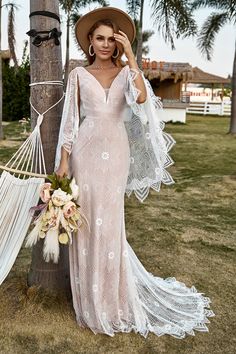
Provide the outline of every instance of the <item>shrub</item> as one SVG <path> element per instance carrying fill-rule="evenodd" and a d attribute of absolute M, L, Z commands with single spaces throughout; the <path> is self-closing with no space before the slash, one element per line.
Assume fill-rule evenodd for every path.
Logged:
<path fill-rule="evenodd" d="M 29 85 L 30 81 L 30 72 L 29 61 L 28 56 L 22 59 L 22 64 L 17 68 L 8 65 L 8 63 L 3 61 L 3 120 L 8 121 L 14 121 L 22 119 L 24 117 L 29 117 L 30 113 L 30 107 L 29 103 L 30 89 Z"/>

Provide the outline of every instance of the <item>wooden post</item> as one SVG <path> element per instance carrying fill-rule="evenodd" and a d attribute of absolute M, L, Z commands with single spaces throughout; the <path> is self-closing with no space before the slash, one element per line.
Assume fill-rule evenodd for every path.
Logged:
<path fill-rule="evenodd" d="M 68 248 L 60 245 L 60 254 L 59 263 L 55 264 L 51 262 L 47 263 L 44 261 L 42 252 L 43 240 L 40 240 L 33 249 L 32 254 L 32 260 L 28 276 L 28 285 L 40 285 L 44 288 L 55 290 L 64 290 L 68 292 L 70 288 L 69 275 L 68 252 Z M 32 44 L 32 37 L 30 43 L 30 59 L 31 83 L 42 81 L 62 80 L 62 62 L 61 45 L 56 46 L 53 39 L 42 42 L 41 46 L 37 47 Z M 41 125 L 41 134 L 47 172 L 48 174 L 53 173 L 55 156 L 63 104 L 63 100 L 62 102 L 46 114 Z M 63 94 L 63 90 L 62 86 L 42 85 L 31 86 L 31 99 L 32 103 L 38 112 L 42 113 L 58 101 Z M 49 30 L 56 28 L 60 31 L 60 25 L 57 19 L 40 15 L 30 17 L 30 29 L 34 29 L 38 31 Z M 30 0 L 30 12 L 39 11 L 49 11 L 59 16 L 59 5 L 58 0 Z M 31 108 L 31 124 L 32 130 L 36 123 L 37 116 Z"/>
<path fill-rule="evenodd" d="M 232 94 L 231 111 L 231 115 L 230 124 L 229 133 L 234 134 L 236 134 L 236 41 L 235 43 L 235 52 L 233 66 L 232 85 Z"/>
<path fill-rule="evenodd" d="M 222 116 L 224 115 L 224 102 L 222 99 L 220 106 L 220 110 L 219 115 Z"/>

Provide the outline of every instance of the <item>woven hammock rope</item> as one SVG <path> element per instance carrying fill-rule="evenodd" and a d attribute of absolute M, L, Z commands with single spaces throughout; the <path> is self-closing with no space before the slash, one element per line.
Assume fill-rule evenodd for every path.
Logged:
<path fill-rule="evenodd" d="M 28 211 L 31 207 L 37 205 L 39 198 L 39 193 L 41 185 L 45 182 L 47 175 L 40 132 L 40 127 L 46 113 L 60 103 L 64 97 L 64 91 L 62 97 L 54 104 L 43 113 L 39 113 L 30 101 L 30 105 L 38 115 L 37 122 L 35 127 L 29 136 L 4 166 L 0 164 L 0 170 L 3 170 L 0 179 L 0 285 L 9 273 L 21 248 L 26 235 L 32 220 L 33 215 Z M 47 84 L 63 86 L 63 81 L 44 81 L 30 84 L 30 86 Z"/>

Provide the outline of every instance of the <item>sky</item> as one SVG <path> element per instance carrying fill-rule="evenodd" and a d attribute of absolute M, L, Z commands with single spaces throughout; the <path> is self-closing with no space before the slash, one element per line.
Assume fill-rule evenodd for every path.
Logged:
<path fill-rule="evenodd" d="M 196 39 L 192 38 L 175 40 L 176 50 L 171 50 L 170 45 L 167 45 L 157 30 L 148 43 L 150 51 L 147 56 L 150 60 L 176 62 L 188 62 L 193 66 L 197 66 L 204 71 L 225 77 L 232 73 L 233 60 L 235 45 L 235 27 L 232 25 L 227 25 L 222 28 L 217 37 L 215 43 L 212 61 L 207 61 L 201 54 L 196 44 Z M 29 0 L 15 0 L 15 3 L 20 6 L 16 13 L 16 29 L 17 57 L 20 59 L 22 55 L 22 51 L 24 44 L 24 40 L 30 38 L 25 34 L 29 29 Z M 151 17 L 151 9 L 149 5 L 149 1 L 147 1 L 144 10 L 144 30 L 155 30 Z M 7 37 L 7 11 L 3 8 L 2 19 L 2 49 L 8 48 Z M 199 26 L 200 26 L 211 11 L 210 9 L 205 9 L 196 12 L 195 18 Z M 77 59 L 81 58 L 81 54 L 79 53 L 73 38 L 71 34 L 71 40 L 70 59 Z M 65 55 L 65 16 L 61 11 L 62 19 L 62 23 L 61 27 L 62 33 L 62 48 L 63 62 Z M 110 6 L 118 7 L 126 12 L 126 0 L 113 1 L 109 1 Z M 96 5 L 91 5 L 80 12 L 83 14 L 94 9 Z M 3 0 L 3 4 L 7 4 L 8 0 Z"/>

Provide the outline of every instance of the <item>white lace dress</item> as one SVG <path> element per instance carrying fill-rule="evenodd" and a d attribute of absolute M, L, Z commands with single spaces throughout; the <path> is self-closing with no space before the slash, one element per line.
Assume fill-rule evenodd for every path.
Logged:
<path fill-rule="evenodd" d="M 70 172 L 75 178 L 80 189 L 80 193 L 78 201 L 90 224 L 90 231 L 85 223 L 78 231 L 69 247 L 71 290 L 72 288 L 73 304 L 77 321 L 80 326 L 89 328 L 95 333 L 104 333 L 110 336 L 114 336 L 115 332 L 128 332 L 132 330 L 146 337 L 150 331 L 160 336 L 166 333 L 178 338 L 184 338 L 186 334 L 194 335 L 194 329 L 200 331 L 209 331 L 205 323 L 209 323 L 208 317 L 215 315 L 209 308 L 210 299 L 197 291 L 194 286 L 189 287 L 173 278 L 163 279 L 148 272 L 141 263 L 130 246 L 126 238 L 124 208 L 124 198 L 131 172 L 130 166 L 133 162 L 131 154 L 131 141 L 126 129 L 125 122 L 128 113 L 127 106 L 132 106 L 131 102 L 138 94 L 135 90 L 132 72 L 127 64 L 118 74 L 107 93 L 96 78 L 83 67 L 78 67 L 71 72 L 64 110 L 64 124 L 60 134 L 63 145 L 70 154 L 69 162 L 70 166 Z M 76 116 L 77 84 L 80 88 L 79 128 L 71 119 L 72 114 Z M 152 183 L 153 188 L 159 189 L 159 185 Z M 164 178 L 168 180 L 168 174 L 165 170 Z M 143 171 L 148 168 L 143 164 Z M 147 140 L 150 137 L 145 132 Z M 65 115 L 70 110 L 71 114 Z M 156 172 L 160 171 L 155 166 Z"/>

